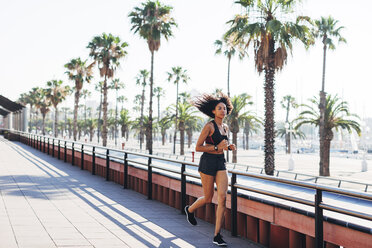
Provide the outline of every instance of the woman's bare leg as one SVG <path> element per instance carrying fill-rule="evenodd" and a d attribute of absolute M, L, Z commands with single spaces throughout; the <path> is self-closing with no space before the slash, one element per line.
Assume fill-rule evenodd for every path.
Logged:
<path fill-rule="evenodd" d="M 207 203 L 210 203 L 212 200 L 214 192 L 214 183 L 215 177 L 210 175 L 205 174 L 201 172 L 200 173 L 202 183 L 202 187 L 204 192 L 204 196 L 200 197 L 190 206 L 188 210 L 191 214 L 193 212 L 198 208 L 203 206 Z"/>
<path fill-rule="evenodd" d="M 220 170 L 222 171 L 217 171 L 216 178 L 217 189 L 218 199 L 218 204 L 216 216 L 215 235 L 214 233 L 215 237 L 220 231 L 224 218 L 224 213 L 226 206 L 226 198 L 228 186 L 228 180 L 227 171 L 225 170 Z"/>

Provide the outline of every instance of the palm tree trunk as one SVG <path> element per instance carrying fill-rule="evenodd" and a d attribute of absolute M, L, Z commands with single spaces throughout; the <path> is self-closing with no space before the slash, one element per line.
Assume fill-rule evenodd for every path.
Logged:
<path fill-rule="evenodd" d="M 46 113 L 42 113 L 42 134 L 45 135 L 45 121 Z"/>
<path fill-rule="evenodd" d="M 233 154 L 232 162 L 234 163 L 237 163 L 237 150 L 235 150 L 232 152 Z M 237 147 L 237 132 L 232 132 L 233 136 L 233 144 L 236 144 Z"/>
<path fill-rule="evenodd" d="M 107 145 L 107 109 L 107 75 L 105 75 L 103 89 L 103 123 L 102 138 L 102 142 L 104 147 L 108 146 Z"/>
<path fill-rule="evenodd" d="M 54 135 L 57 139 L 58 135 L 58 109 L 56 105 L 55 110 L 55 126 Z"/>
<path fill-rule="evenodd" d="M 246 140 L 246 150 L 249 150 L 249 132 L 250 131 L 246 132 L 246 138 L 245 136 Z"/>
<path fill-rule="evenodd" d="M 150 100 L 149 107 L 149 136 L 150 134 L 149 141 L 149 154 L 151 154 L 153 153 L 152 148 L 152 126 L 153 120 L 152 116 L 153 112 L 152 108 L 153 100 L 153 73 L 154 55 L 154 51 L 151 51 L 151 69 L 150 86 L 150 97 L 149 102 Z"/>
<path fill-rule="evenodd" d="M 160 95 L 158 95 L 157 99 L 158 97 L 158 123 L 160 120 Z"/>
<path fill-rule="evenodd" d="M 274 93 L 274 79 L 275 75 L 274 56 L 274 52 L 273 41 L 270 41 L 270 56 L 271 58 L 267 69 L 265 66 L 265 83 L 264 87 L 265 99 L 265 121 L 264 123 L 265 133 L 264 137 L 265 141 L 264 151 L 265 155 L 265 173 L 268 175 L 273 175 L 275 167 L 275 132 L 274 109 L 275 98 Z"/>
<path fill-rule="evenodd" d="M 31 134 L 32 128 L 32 106 L 30 103 L 30 110 L 29 117 L 30 115 L 29 120 L 30 118 L 29 125 L 29 131 Z"/>
<path fill-rule="evenodd" d="M 288 154 L 292 153 L 291 152 L 291 148 L 290 139 L 290 132 L 287 132 L 285 136 L 286 144 L 286 149 L 287 147 L 286 152 Z"/>
<path fill-rule="evenodd" d="M 325 43 L 323 48 L 323 63 L 322 84 L 322 90 L 320 91 L 319 106 L 320 115 L 319 126 L 319 140 L 320 144 L 319 148 L 320 150 L 319 175 L 323 175 L 325 170 L 324 166 L 325 166 L 325 137 L 325 118 L 326 98 L 326 94 L 324 90 L 325 84 L 325 74 L 326 56 L 326 52 L 327 48 Z M 324 44 L 325 42 L 325 38 L 324 37 L 323 42 Z"/>
<path fill-rule="evenodd" d="M 227 89 L 228 97 L 230 97 L 230 86 L 229 82 L 230 80 L 230 66 L 231 58 L 229 55 L 228 60 L 228 68 L 227 83 Z"/>
<path fill-rule="evenodd" d="M 177 136 L 177 132 L 178 116 L 178 81 L 177 84 L 176 89 L 177 87 L 176 94 L 176 110 L 175 125 L 174 139 L 173 150 L 173 154 L 175 154 L 176 140 Z"/>
<path fill-rule="evenodd" d="M 140 124 L 140 149 L 142 149 L 142 144 L 144 141 L 143 124 L 143 114 L 144 108 L 145 88 L 145 84 L 144 82 L 143 91 L 142 89 L 141 103 L 141 107 Z"/>
<path fill-rule="evenodd" d="M 180 132 L 180 155 L 184 155 L 184 149 L 185 133 L 185 124 L 182 122 L 181 121 L 179 126 Z"/>
<path fill-rule="evenodd" d="M 330 148 L 331 140 L 327 139 L 325 139 L 324 142 L 323 160 L 323 167 L 320 175 L 323 176 L 330 176 Z"/>
<path fill-rule="evenodd" d="M 103 94 L 102 90 L 102 86 L 100 84 L 100 99 L 99 112 L 99 116 L 97 126 L 97 139 L 99 144 L 100 138 L 101 124 L 100 119 L 101 121 L 102 104 L 102 94 L 103 96 L 102 92 Z"/>
<path fill-rule="evenodd" d="M 190 129 L 188 132 L 187 130 L 188 142 L 188 148 L 190 148 L 192 141 L 192 132 Z"/>
<path fill-rule="evenodd" d="M 165 135 L 166 133 L 165 132 L 161 132 L 162 138 L 162 144 L 164 147 L 165 143 Z"/>
<path fill-rule="evenodd" d="M 243 134 L 243 149 L 246 150 L 246 142 L 245 135 L 246 135 L 244 131 Z"/>
<path fill-rule="evenodd" d="M 74 112 L 73 129 L 73 138 L 75 142 L 77 139 L 77 123 L 78 107 L 80 94 L 80 90 L 76 90 L 75 95 L 75 101 Z"/>

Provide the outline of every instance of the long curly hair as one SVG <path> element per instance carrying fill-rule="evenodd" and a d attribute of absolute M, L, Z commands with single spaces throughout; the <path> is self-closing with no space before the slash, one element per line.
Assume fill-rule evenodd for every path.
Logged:
<path fill-rule="evenodd" d="M 206 115 L 212 118 L 216 118 L 212 111 L 215 110 L 216 106 L 221 102 L 225 104 L 226 106 L 227 111 L 227 115 L 232 112 L 233 106 L 229 97 L 221 92 L 219 92 L 217 96 L 209 94 L 204 94 L 198 97 L 195 97 L 195 100 L 191 102 L 193 105 Z"/>

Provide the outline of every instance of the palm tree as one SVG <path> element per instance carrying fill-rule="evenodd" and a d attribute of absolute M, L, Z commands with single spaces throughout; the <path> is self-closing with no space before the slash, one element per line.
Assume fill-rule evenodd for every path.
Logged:
<path fill-rule="evenodd" d="M 156 95 L 158 102 L 158 120 L 160 120 L 160 97 L 164 96 L 165 94 L 165 92 L 163 88 L 158 86 L 159 87 L 155 87 L 154 90 L 154 94 Z"/>
<path fill-rule="evenodd" d="M 150 142 L 150 138 L 149 133 L 150 135 L 149 128 L 150 130 L 149 124 L 150 126 L 149 118 L 148 116 L 144 116 L 142 122 L 142 126 L 140 125 L 140 121 L 141 121 L 139 117 L 137 118 L 132 123 L 132 128 L 138 131 L 139 132 L 144 129 L 146 130 L 145 134 L 146 142 L 146 149 L 149 149 Z M 154 128 L 154 122 L 152 128 Z"/>
<path fill-rule="evenodd" d="M 62 107 L 62 111 L 64 112 L 64 129 L 66 133 L 67 130 L 67 114 L 70 113 L 70 108 L 66 107 Z"/>
<path fill-rule="evenodd" d="M 153 123 L 152 110 L 153 84 L 153 78 L 154 52 L 159 50 L 160 46 L 161 36 L 163 36 L 166 40 L 173 35 L 172 32 L 172 27 L 178 26 L 170 15 L 172 7 L 163 5 L 158 1 L 150 1 L 150 0 L 145 3 L 141 3 L 141 7 L 135 7 L 133 11 L 128 15 L 131 19 L 132 26 L 131 30 L 134 30 L 134 33 L 139 33 L 140 37 L 144 38 L 147 41 L 149 49 L 151 53 L 151 65 L 149 110 L 149 134 L 150 140 L 149 149 L 149 153 L 152 154 L 152 121 Z"/>
<path fill-rule="evenodd" d="M 283 97 L 280 103 L 281 103 L 282 108 L 286 109 L 286 118 L 285 122 L 287 126 L 288 125 L 290 124 L 289 120 L 289 116 L 290 108 L 297 108 L 298 106 L 297 102 L 296 102 L 295 98 L 290 95 L 287 95 Z M 286 149 L 286 153 L 289 154 L 291 153 L 290 148 L 290 133 L 287 131 L 286 135 L 285 133 Z"/>
<path fill-rule="evenodd" d="M 51 102 L 49 98 L 47 97 L 47 93 L 46 89 L 40 88 L 38 88 L 36 92 L 35 99 L 35 105 L 38 110 L 39 108 L 39 110 L 42 115 L 42 134 L 45 135 L 45 119 L 46 115 L 50 110 Z"/>
<path fill-rule="evenodd" d="M 56 137 L 58 137 L 58 106 L 61 102 L 65 100 L 66 96 L 70 93 L 70 87 L 68 86 L 62 86 L 63 82 L 62 80 L 52 80 L 47 82 L 47 86 L 50 87 L 46 89 L 46 96 L 48 97 L 55 109 L 55 113 L 54 128 L 55 126 L 54 135 Z"/>
<path fill-rule="evenodd" d="M 71 59 L 68 63 L 63 66 L 69 70 L 65 72 L 67 73 L 70 80 L 74 82 L 75 96 L 74 114 L 73 129 L 73 137 L 75 142 L 77 138 L 77 128 L 78 108 L 79 104 L 80 92 L 82 89 L 84 82 L 89 83 L 92 78 L 93 72 L 92 73 L 92 68 L 94 64 L 87 65 L 87 60 L 83 61 L 79 58 L 75 58 L 77 59 Z"/>
<path fill-rule="evenodd" d="M 324 143 L 324 150 L 319 152 L 322 157 L 323 155 L 323 166 L 319 168 L 319 175 L 324 176 L 330 176 L 329 165 L 330 145 L 333 138 L 333 128 L 337 131 L 341 128 L 342 129 L 346 129 L 350 134 L 353 128 L 360 136 L 361 133 L 360 124 L 356 121 L 351 118 L 355 118 L 359 119 L 357 115 L 349 113 L 348 103 L 340 99 L 337 95 L 333 97 L 329 94 L 326 98 L 325 118 L 324 127 L 325 136 Z M 300 112 L 300 117 L 296 119 L 297 122 L 296 129 L 305 124 L 309 124 L 317 126 L 321 125 L 320 124 L 320 114 L 316 107 L 319 106 L 319 100 L 315 97 L 309 101 L 313 104 L 312 105 L 302 104 L 307 110 Z"/>
<path fill-rule="evenodd" d="M 123 103 L 124 105 L 124 102 L 128 101 L 128 98 L 126 96 L 122 95 L 117 98 L 118 103 L 121 103 L 121 110 L 120 110 L 121 112 L 124 108 Z"/>
<path fill-rule="evenodd" d="M 120 113 L 120 115 L 119 124 L 121 125 L 121 129 L 122 137 L 126 137 L 127 142 L 129 138 L 129 128 L 131 124 L 132 123 L 130 119 L 129 112 L 127 109 L 122 109 Z"/>
<path fill-rule="evenodd" d="M 191 96 L 190 93 L 186 92 L 183 92 L 178 95 L 181 97 L 179 97 L 182 103 L 184 103 L 190 100 Z"/>
<path fill-rule="evenodd" d="M 177 113 L 177 109 L 180 111 L 179 112 L 179 116 L 178 118 L 176 114 L 171 117 L 174 120 L 172 121 L 177 120 L 175 124 L 177 128 L 177 125 L 180 132 L 180 155 L 184 155 L 184 151 L 185 131 L 187 127 L 187 125 L 186 124 L 190 122 L 195 122 L 199 120 L 202 120 L 202 118 L 196 115 L 199 112 L 188 102 L 178 102 L 178 107 L 176 108 L 174 104 L 168 107 L 167 110 L 168 112 L 172 113 L 176 112 Z"/>
<path fill-rule="evenodd" d="M 68 131 L 69 135 L 69 139 L 71 139 L 72 130 L 73 128 L 73 120 L 70 118 L 68 118 L 67 121 Z"/>
<path fill-rule="evenodd" d="M 217 49 L 214 54 L 222 54 L 222 53 L 227 57 L 228 61 L 228 65 L 227 86 L 227 90 L 229 98 L 230 96 L 230 65 L 231 59 L 235 54 L 238 49 L 240 59 L 243 59 L 244 57 L 247 53 L 244 48 L 245 45 L 242 39 L 238 39 L 238 41 L 233 35 L 227 36 L 225 35 L 222 40 L 216 40 L 214 44 L 217 48 Z"/>
<path fill-rule="evenodd" d="M 90 50 L 89 56 L 96 62 L 97 62 L 100 73 L 100 76 L 104 78 L 103 89 L 103 121 L 102 140 L 103 146 L 107 146 L 107 104 L 108 106 L 107 97 L 107 89 L 108 91 L 107 79 L 113 78 L 115 70 L 120 64 L 120 59 L 124 57 L 128 53 L 124 49 L 129 45 L 125 42 L 121 42 L 120 38 L 116 37 L 111 34 L 106 34 L 104 33 L 100 36 L 95 36 L 92 40 L 87 46 Z"/>
<path fill-rule="evenodd" d="M 85 130 L 85 121 L 83 120 L 78 120 L 77 124 L 78 130 L 78 140 L 82 139 L 81 138 L 81 135 L 84 128 Z"/>
<path fill-rule="evenodd" d="M 262 120 L 255 114 L 253 113 L 251 113 L 244 117 L 244 124 L 243 135 L 245 138 L 243 137 L 243 147 L 245 150 L 249 150 L 249 135 L 251 135 L 258 132 L 260 127 L 262 124 Z"/>
<path fill-rule="evenodd" d="M 299 127 L 295 128 L 294 123 L 294 121 L 290 121 L 292 122 L 287 122 L 284 124 L 279 125 L 278 129 L 277 130 L 277 136 L 281 138 L 285 137 L 286 143 L 286 153 L 291 154 L 291 140 L 294 139 L 305 139 L 306 137 L 305 133 L 300 130 Z M 288 136 L 288 140 L 287 138 Z"/>
<path fill-rule="evenodd" d="M 86 99 L 91 96 L 91 92 L 87 89 L 83 89 L 81 92 L 81 96 L 84 100 L 84 119 L 85 125 L 86 127 L 87 117 L 87 104 Z M 85 134 L 87 134 L 87 130 L 85 130 Z"/>
<path fill-rule="evenodd" d="M 247 112 L 241 113 L 241 112 L 247 105 L 251 105 L 254 103 L 250 101 L 251 97 L 251 96 L 245 93 L 232 97 L 231 102 L 233 106 L 233 109 L 227 118 L 229 128 L 233 135 L 233 144 L 237 144 L 237 134 L 238 134 L 240 130 L 239 125 L 242 124 L 249 114 L 249 112 Z M 233 163 L 237 163 L 237 150 L 236 150 L 234 151 L 233 152 L 233 157 L 232 161 Z"/>
<path fill-rule="evenodd" d="M 242 0 L 237 2 L 247 11 L 243 14 L 234 16 L 236 17 L 229 22 L 231 25 L 225 36 L 234 36 L 236 40 L 245 39 L 247 49 L 252 45 L 254 50 L 255 64 L 256 70 L 260 73 L 265 72 L 264 92 L 265 99 L 265 172 L 269 175 L 273 175 L 275 166 L 275 148 L 274 150 L 275 136 L 274 107 L 275 98 L 274 93 L 274 87 L 275 73 L 283 68 L 287 60 L 287 50 L 291 51 L 295 40 L 300 40 L 307 47 L 312 43 L 311 34 L 304 21 L 309 22 L 311 18 L 300 16 L 297 17 L 295 22 L 288 20 L 279 20 L 279 18 L 294 16 L 290 13 L 294 8 L 296 1 L 287 1 L 269 0 L 265 1 L 255 0 Z M 251 15 L 250 11 L 257 13 Z"/>
<path fill-rule="evenodd" d="M 320 102 L 319 106 L 320 118 L 319 132 L 320 142 L 320 153 L 324 150 L 325 142 L 326 142 L 325 137 L 326 133 L 325 132 L 325 114 L 326 94 L 324 90 L 325 86 L 325 76 L 326 56 L 326 52 L 328 48 L 334 51 L 335 47 L 332 37 L 337 38 L 339 43 L 342 42 L 346 43 L 346 39 L 341 36 L 340 31 L 345 27 L 336 27 L 338 22 L 330 16 L 327 18 L 322 16 L 320 20 L 315 20 L 314 24 L 314 29 L 313 33 L 315 37 L 322 39 L 323 47 L 323 64 L 322 83 L 322 87 L 320 93 Z M 324 163 L 322 154 L 320 154 L 320 163 L 320 167 L 323 167 L 323 163 Z"/>
<path fill-rule="evenodd" d="M 179 87 L 179 83 L 182 82 L 185 84 L 187 84 L 188 80 L 190 79 L 188 75 L 187 74 L 187 70 L 185 70 L 181 67 L 179 66 L 177 67 L 173 67 L 171 68 L 171 72 L 167 72 L 168 76 L 168 81 L 174 80 L 173 82 L 176 86 L 176 97 L 175 120 L 175 127 L 173 149 L 173 154 L 175 154 L 175 150 L 177 134 L 178 114 L 179 99 L 178 97 Z"/>
<path fill-rule="evenodd" d="M 149 75 L 149 73 L 148 71 L 144 69 L 145 70 L 140 70 L 140 72 L 137 77 L 136 82 L 136 84 L 142 86 L 142 93 L 140 103 L 141 104 L 140 111 L 140 126 L 143 126 L 143 120 L 144 116 L 143 111 L 144 113 L 145 94 L 145 90 L 147 83 L 146 81 Z M 140 149 L 142 149 L 143 137 L 143 130 L 141 127 L 140 132 Z"/>
<path fill-rule="evenodd" d="M 120 80 L 118 79 L 114 79 L 111 83 L 109 87 L 111 88 L 109 89 L 114 89 L 116 93 L 116 98 L 115 96 L 116 101 L 115 112 L 115 145 L 117 145 L 117 137 L 118 115 L 118 103 L 119 99 L 118 96 L 118 92 L 120 89 L 124 89 L 125 86 L 124 83 L 120 82 Z"/>
<path fill-rule="evenodd" d="M 100 101 L 99 108 L 98 112 L 99 112 L 98 118 L 97 131 L 97 137 L 98 143 L 100 142 L 100 138 L 101 122 L 101 118 L 102 106 L 103 90 L 103 86 L 104 82 L 102 80 L 95 85 L 95 90 L 100 92 Z"/>
<path fill-rule="evenodd" d="M 190 148 L 192 141 L 193 132 L 196 131 L 201 131 L 203 126 L 202 119 L 198 119 L 190 118 L 185 123 L 186 128 L 185 129 L 188 139 L 188 148 Z"/>
<path fill-rule="evenodd" d="M 172 118 L 166 114 L 163 118 L 158 121 L 158 126 L 159 126 L 162 137 L 162 144 L 164 147 L 165 143 L 165 139 L 166 131 L 171 127 L 172 123 Z"/>
<path fill-rule="evenodd" d="M 87 118 L 86 124 L 88 131 L 89 135 L 89 139 L 91 143 L 93 138 L 94 132 L 95 128 L 96 130 L 97 124 L 97 119 L 89 118 L 88 120 Z"/>

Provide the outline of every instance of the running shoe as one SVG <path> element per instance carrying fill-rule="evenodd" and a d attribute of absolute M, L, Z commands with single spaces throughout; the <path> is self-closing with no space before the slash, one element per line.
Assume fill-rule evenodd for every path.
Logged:
<path fill-rule="evenodd" d="M 185 205 L 185 211 L 187 218 L 187 220 L 190 224 L 195 226 L 196 224 L 197 226 L 197 222 L 195 218 L 194 213 L 190 213 L 188 210 L 189 208 L 188 204 L 186 207 Z"/>
<path fill-rule="evenodd" d="M 219 246 L 227 246 L 226 242 L 222 239 L 222 235 L 219 233 L 214 237 L 213 242 L 213 243 Z"/>

